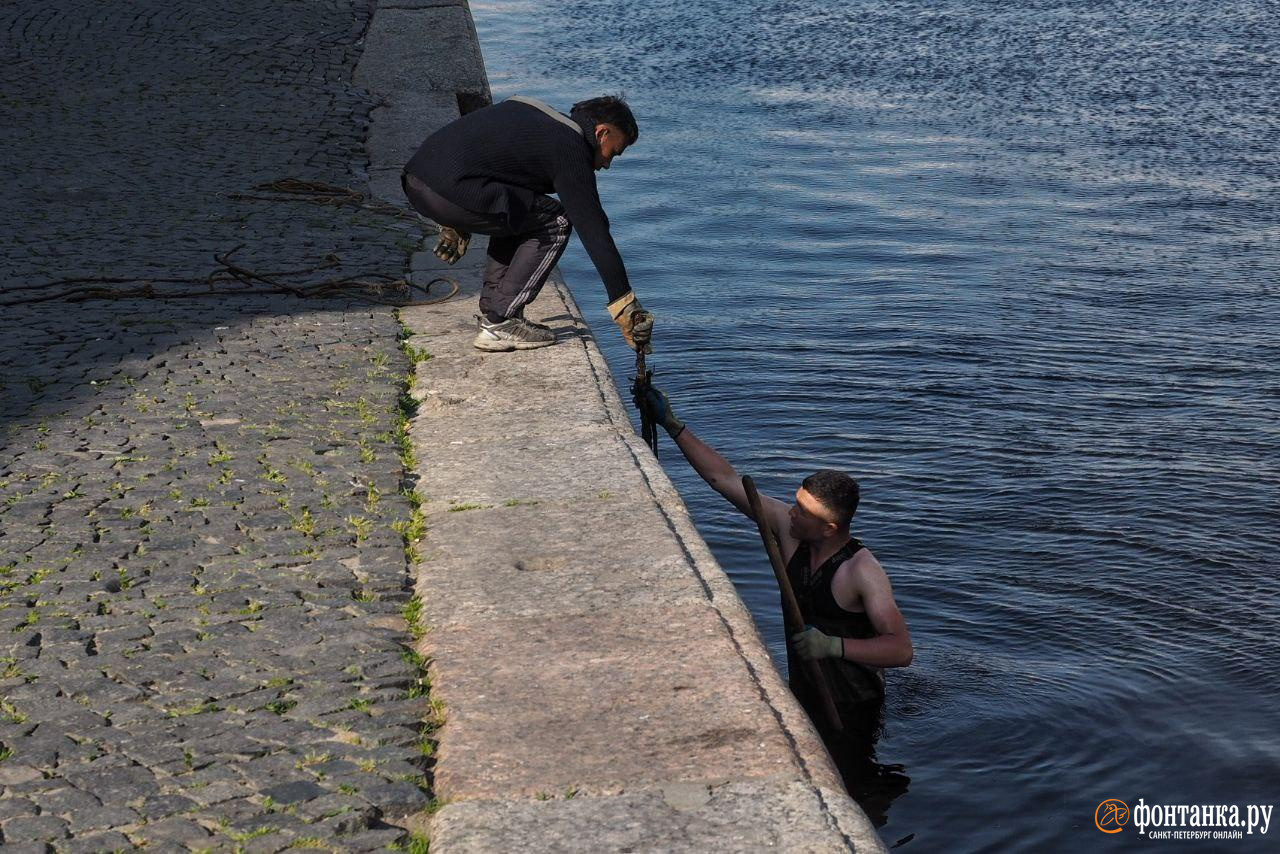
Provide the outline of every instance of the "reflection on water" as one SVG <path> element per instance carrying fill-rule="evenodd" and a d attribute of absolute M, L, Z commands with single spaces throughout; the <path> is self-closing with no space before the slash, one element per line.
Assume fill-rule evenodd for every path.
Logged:
<path fill-rule="evenodd" d="M 926 850 L 1080 850 L 1096 845 L 1091 815 L 1103 798 L 1152 803 L 1272 803 L 1280 773 L 1270 662 L 1280 659 L 1280 581 L 1274 571 L 1280 540 L 1280 124 L 1280 16 L 1265 2 L 1040 0 L 1015 4 L 962 0 L 710 0 L 473 1 L 495 94 L 531 94 L 563 107 L 584 96 L 625 89 L 639 117 L 642 137 L 601 180 L 601 191 L 638 293 L 658 318 L 652 366 L 681 416 L 771 495 L 786 496 L 816 467 L 844 468 L 860 479 L 864 495 L 855 530 L 886 566 L 918 647 L 914 665 L 890 673 L 879 759 L 910 768 L 910 791 L 894 800 L 881 835 Z M 660 454 L 715 554 L 734 579 L 776 658 L 783 650 L 774 583 L 749 524 L 703 485 L 666 442 Z M 616 377 L 626 378 L 630 362 L 604 314 L 602 290 L 585 254 L 574 244 L 561 267 L 598 331 Z"/>
<path fill-rule="evenodd" d="M 845 758 L 837 752 L 833 752 L 844 783 L 850 794 L 862 808 L 876 828 L 882 828 L 887 824 L 889 809 L 895 799 L 907 793 L 910 783 L 905 767 L 897 764 L 882 764 L 872 759 Z M 910 837 L 897 840 L 895 847 L 910 842 Z M 893 840 L 884 840 L 889 844 Z"/>

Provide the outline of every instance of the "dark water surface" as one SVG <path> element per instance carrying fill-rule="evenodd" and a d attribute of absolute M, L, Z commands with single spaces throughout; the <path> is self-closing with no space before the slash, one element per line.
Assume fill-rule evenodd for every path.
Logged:
<path fill-rule="evenodd" d="M 1280 366 L 1280 10 L 1274 2 L 890 2 L 526 2 L 472 1 L 496 97 L 527 93 L 565 109 L 577 98 L 626 89 L 643 134 L 600 183 L 637 291 L 659 319 L 655 368 L 682 416 L 767 491 L 785 499 L 814 467 L 843 467 L 861 479 L 865 498 L 855 528 L 887 567 L 918 646 L 915 665 L 892 674 L 881 760 L 905 765 L 911 789 L 892 804 L 881 836 L 915 850 L 1106 850 L 1139 847 L 1134 827 L 1109 838 L 1093 827 L 1094 808 L 1105 798 L 1161 804 L 1276 804 L 1280 799 L 1280 743 L 1274 670 L 1280 662 Z M 776 591 L 753 529 L 698 480 L 665 437 L 661 455 L 715 553 L 735 580 L 776 656 L 782 650 Z M 603 289 L 576 241 L 561 266 L 599 332 L 617 377 L 626 381 L 631 361 L 603 311 Z M 1280 830 L 1217 847 L 1223 851 L 1262 850 Z M 1207 851 L 1215 845 L 1171 841 L 1151 844 Z"/>

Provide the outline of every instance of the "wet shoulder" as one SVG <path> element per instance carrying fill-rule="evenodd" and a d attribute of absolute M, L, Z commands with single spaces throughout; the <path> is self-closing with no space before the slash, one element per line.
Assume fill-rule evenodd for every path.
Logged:
<path fill-rule="evenodd" d="M 837 576 L 843 575 L 851 580 L 857 578 L 867 578 L 877 576 L 887 576 L 886 571 L 869 547 L 864 544 L 837 569 Z"/>

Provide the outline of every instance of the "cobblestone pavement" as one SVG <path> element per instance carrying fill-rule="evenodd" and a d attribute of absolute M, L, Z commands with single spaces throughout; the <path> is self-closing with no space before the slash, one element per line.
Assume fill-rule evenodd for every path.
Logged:
<path fill-rule="evenodd" d="M 411 362 L 398 348 L 399 323 L 390 308 L 349 301 L 237 296 L 215 299 L 60 302 L 5 308 L 0 356 L 0 840 L 6 851 L 151 848 L 272 851 L 296 846 L 368 851 L 408 841 L 399 819 L 426 804 L 429 704 L 419 683 L 420 663 L 409 650 L 413 612 L 405 538 L 417 535 L 402 464 L 400 395 Z M 371 10 L 367 2 L 55 2 L 0 7 L 8 70 L 0 132 L 7 240 L 0 247 L 0 300 L 29 285 L 74 275 L 200 275 L 213 268 L 212 256 L 241 244 L 239 263 L 260 271 L 300 269 L 334 252 L 343 272 L 400 274 L 417 230 L 391 218 L 353 209 L 232 198 L 260 183 L 288 176 L 359 187 L 369 99 L 347 84 Z"/>

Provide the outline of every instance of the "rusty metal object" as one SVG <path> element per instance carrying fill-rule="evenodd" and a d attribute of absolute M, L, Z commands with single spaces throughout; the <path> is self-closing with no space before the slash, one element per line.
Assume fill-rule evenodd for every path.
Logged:
<path fill-rule="evenodd" d="M 645 355 L 642 349 L 636 351 L 636 372 L 632 386 L 632 396 L 640 415 L 641 425 L 641 436 L 645 443 L 657 457 L 657 426 L 652 414 L 645 402 L 647 390 L 651 383 L 653 371 L 647 368 Z"/>

